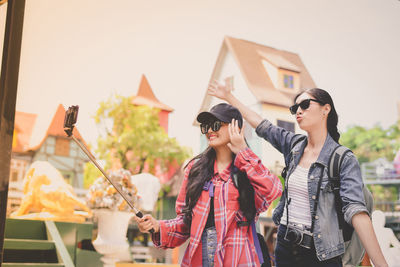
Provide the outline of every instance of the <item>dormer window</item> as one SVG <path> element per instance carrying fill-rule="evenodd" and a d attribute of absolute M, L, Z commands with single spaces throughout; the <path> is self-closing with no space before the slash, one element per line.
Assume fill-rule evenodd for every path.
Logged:
<path fill-rule="evenodd" d="M 293 75 L 284 74 L 283 77 L 283 83 L 285 88 L 292 89 L 294 88 L 294 79 Z"/>
<path fill-rule="evenodd" d="M 299 91 L 300 87 L 300 76 L 301 68 L 281 55 L 277 53 L 273 53 L 259 52 L 261 59 L 263 65 L 268 75 L 268 77 L 276 89 L 281 90 L 287 92 L 294 92 Z"/>
<path fill-rule="evenodd" d="M 278 81 L 279 83 L 277 88 L 282 90 L 287 91 L 295 92 L 299 90 L 300 86 L 300 76 L 298 72 L 293 71 L 282 68 L 278 70 Z"/>

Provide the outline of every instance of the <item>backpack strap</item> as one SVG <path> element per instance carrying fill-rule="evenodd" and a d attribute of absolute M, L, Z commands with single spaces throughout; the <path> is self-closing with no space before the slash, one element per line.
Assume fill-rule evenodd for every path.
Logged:
<path fill-rule="evenodd" d="M 341 216 L 342 212 L 342 203 L 340 195 L 340 171 L 341 165 L 345 155 L 351 150 L 339 144 L 334 150 L 331 155 L 329 162 L 328 169 L 328 175 L 329 179 L 335 198 L 335 206 L 337 214 L 339 226 L 339 229 L 343 229 L 344 223 L 344 216 Z"/>
<path fill-rule="evenodd" d="M 250 224 L 250 225 L 252 231 L 254 244 L 256 251 L 260 264 L 261 266 L 264 262 L 264 259 L 260 244 L 260 242 L 258 238 L 256 229 L 255 225 L 255 221 L 254 218 Z M 231 174 L 231 178 L 236 188 L 239 189 L 238 180 L 238 173 L 239 169 L 235 166 L 234 165 L 232 161 Z M 241 221 L 237 222 L 238 227 L 247 226 L 249 225 L 249 221 Z"/>
<path fill-rule="evenodd" d="M 254 219 L 251 224 L 251 226 L 253 237 L 254 244 L 256 251 L 260 264 L 261 266 L 264 262 L 263 254 L 261 249 L 259 240 L 257 234 Z"/>

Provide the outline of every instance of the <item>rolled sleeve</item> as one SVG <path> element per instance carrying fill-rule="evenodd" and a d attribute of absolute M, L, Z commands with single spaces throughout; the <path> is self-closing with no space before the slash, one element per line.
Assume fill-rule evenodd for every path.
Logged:
<path fill-rule="evenodd" d="M 258 174 L 262 174 L 264 170 L 261 166 L 260 167 L 261 161 L 254 153 L 250 148 L 246 148 L 239 151 L 239 152 L 236 156 L 234 164 L 237 167 L 242 171 L 246 171 L 246 170 L 245 166 L 249 164 L 251 165 Z"/>
<path fill-rule="evenodd" d="M 299 138 L 303 135 L 297 134 L 297 135 L 292 132 L 285 129 L 277 126 L 273 124 L 267 120 L 263 120 L 256 128 L 256 132 L 258 136 L 263 138 L 267 141 L 280 152 L 286 156 L 290 151 L 292 142 L 296 136 Z"/>
<path fill-rule="evenodd" d="M 351 225 L 352 219 L 354 215 L 363 212 L 367 213 L 369 215 L 365 202 L 363 191 L 364 184 L 363 183 L 360 167 L 358 162 L 354 154 L 350 152 L 346 154 L 341 167 L 340 176 L 341 177 L 340 194 L 342 200 L 344 217 L 345 221 Z"/>
<path fill-rule="evenodd" d="M 272 124 L 269 120 L 264 119 L 256 128 L 255 130 L 258 136 L 259 135 L 261 137 L 266 133 L 268 129 Z"/>
<path fill-rule="evenodd" d="M 349 206 L 344 214 L 345 221 L 349 224 L 352 225 L 351 221 L 352 221 L 353 216 L 359 213 L 365 212 L 365 213 L 369 215 L 369 213 L 367 209 L 364 205 L 358 204 L 351 204 Z"/>
<path fill-rule="evenodd" d="M 164 220 L 160 221 L 160 232 L 152 235 L 152 240 L 155 246 L 159 248 L 173 248 L 178 246 L 182 244 L 186 241 L 189 236 L 189 230 L 188 226 L 184 224 L 183 220 L 183 216 L 178 216 L 177 218 L 170 220 Z"/>

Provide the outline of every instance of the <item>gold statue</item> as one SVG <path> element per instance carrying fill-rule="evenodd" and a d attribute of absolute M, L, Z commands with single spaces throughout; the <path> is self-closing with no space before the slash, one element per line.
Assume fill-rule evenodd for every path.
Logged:
<path fill-rule="evenodd" d="M 36 161 L 30 167 L 24 178 L 23 196 L 19 209 L 14 212 L 9 216 L 12 218 L 47 220 L 77 222 L 84 222 L 85 218 L 93 216 L 91 210 L 74 194 L 72 186 L 67 183 L 60 172 L 47 161 Z"/>

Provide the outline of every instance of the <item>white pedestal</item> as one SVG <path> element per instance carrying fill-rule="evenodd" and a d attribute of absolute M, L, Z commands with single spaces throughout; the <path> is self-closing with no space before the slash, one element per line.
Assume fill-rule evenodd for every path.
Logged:
<path fill-rule="evenodd" d="M 115 211 L 111 211 L 106 209 L 95 210 L 95 214 L 98 219 L 98 234 L 97 238 L 93 241 L 93 245 L 98 253 L 105 255 L 101 259 L 104 264 L 103 267 L 115 267 L 115 263 L 120 260 L 122 255 L 126 254 L 125 252 L 129 250 L 129 245 L 126 237 L 129 221 L 134 214 L 130 212 Z"/>

